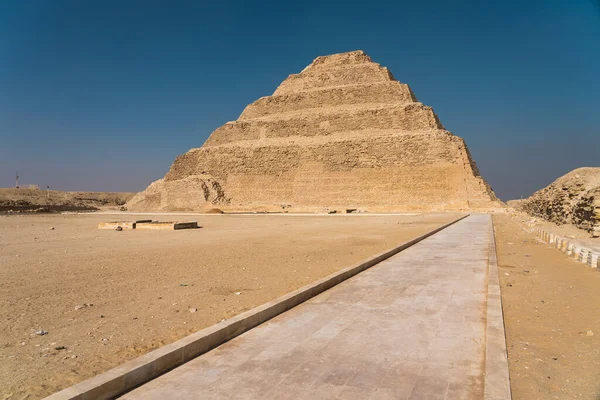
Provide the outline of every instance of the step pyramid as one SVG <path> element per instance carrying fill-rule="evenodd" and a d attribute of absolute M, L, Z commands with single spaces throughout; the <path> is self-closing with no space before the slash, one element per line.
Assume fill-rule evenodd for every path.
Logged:
<path fill-rule="evenodd" d="M 228 122 L 214 131 L 202 147 L 192 149 L 177 158 L 164 178 L 153 183 L 129 201 L 127 209 L 142 211 L 200 211 L 217 206 L 228 211 L 317 211 L 353 209 L 375 212 L 467 210 L 503 207 L 490 188 L 481 177 L 464 141 L 445 129 L 431 107 L 418 102 L 410 87 L 396 80 L 388 69 L 373 61 L 361 50 L 317 58 L 301 72 L 285 79 L 272 95 L 263 97 L 248 105 L 236 121 Z"/>

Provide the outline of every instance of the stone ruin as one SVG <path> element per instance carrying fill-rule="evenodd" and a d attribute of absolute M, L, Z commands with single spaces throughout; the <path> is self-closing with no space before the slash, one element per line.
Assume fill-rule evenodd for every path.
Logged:
<path fill-rule="evenodd" d="M 196 221 L 159 221 L 148 219 L 146 220 L 124 221 L 116 221 L 100 222 L 98 225 L 98 229 L 123 231 L 124 230 L 170 230 L 193 229 L 201 228 Z"/>
<path fill-rule="evenodd" d="M 519 203 L 519 208 L 531 215 L 542 218 L 559 225 L 566 224 L 572 224 L 591 233 L 595 237 L 600 237 L 600 168 L 586 167 L 588 168 L 578 168 L 559 178 L 548 186 L 536 192 L 531 196 Z"/>
<path fill-rule="evenodd" d="M 126 208 L 138 211 L 203 211 L 217 206 L 224 211 L 287 211 L 321 212 L 338 209 L 354 209 L 373 212 L 399 211 L 476 210 L 504 207 L 480 175 L 463 139 L 445 130 L 432 108 L 419 102 L 408 85 L 397 81 L 388 69 L 374 62 L 361 50 L 317 58 L 301 72 L 285 79 L 272 95 L 263 97 L 248 105 L 237 120 L 225 124 L 214 131 L 202 147 L 192 149 L 177 158 L 164 178 L 156 181 L 129 201 Z"/>

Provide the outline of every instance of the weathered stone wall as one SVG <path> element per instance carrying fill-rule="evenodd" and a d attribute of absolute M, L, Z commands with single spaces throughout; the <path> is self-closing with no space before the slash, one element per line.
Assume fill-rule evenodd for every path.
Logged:
<path fill-rule="evenodd" d="M 237 121 L 229 122 L 214 131 L 204 145 L 178 157 L 164 179 L 156 182 L 130 202 L 129 209 L 176 210 L 199 210 L 215 204 L 229 210 L 275 210 L 285 205 L 288 210 L 319 210 L 325 208 L 360 208 L 373 211 L 431 210 L 467 210 L 502 206 L 486 183 L 480 176 L 463 140 L 445 130 L 431 107 L 419 103 L 409 86 L 396 81 L 388 70 L 375 63 L 361 51 L 318 58 L 299 74 L 290 75 L 271 96 L 261 98 L 247 106 Z"/>
<path fill-rule="evenodd" d="M 220 183 L 212 177 L 205 175 L 193 175 L 181 179 L 168 181 L 161 179 L 154 182 L 144 191 L 139 193 L 130 200 L 127 204 L 127 210 L 143 210 L 180 211 L 203 210 L 210 206 L 227 206 L 230 200 L 225 195 L 225 193 Z"/>
<path fill-rule="evenodd" d="M 435 131 L 442 134 L 447 132 L 439 132 L 444 128 L 431 108 L 418 103 L 405 104 L 385 106 L 377 105 L 346 108 L 341 107 L 311 110 L 306 112 L 266 118 L 258 118 L 250 120 L 240 120 L 228 123 L 213 132 L 203 147 L 238 142 L 244 140 L 254 140 L 268 138 L 329 136 L 337 133 L 360 132 L 363 136 L 374 130 L 396 130 L 396 133 Z"/>
<path fill-rule="evenodd" d="M 600 187 L 597 187 L 588 191 L 582 196 L 575 206 L 573 212 L 573 223 L 581 229 L 591 232 L 594 237 L 600 237 Z"/>
<path fill-rule="evenodd" d="M 293 93 L 263 97 L 247 106 L 239 119 L 241 120 L 261 117 L 263 116 L 297 111 L 305 109 L 327 107 L 327 108 L 346 105 L 367 104 L 400 104 L 416 102 L 416 98 L 408 85 L 395 81 L 383 83 L 338 87 L 316 91 Z"/>

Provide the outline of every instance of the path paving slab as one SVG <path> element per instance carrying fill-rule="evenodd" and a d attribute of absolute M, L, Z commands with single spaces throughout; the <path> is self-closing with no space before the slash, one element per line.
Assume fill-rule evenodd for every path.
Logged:
<path fill-rule="evenodd" d="M 487 299 L 488 285 L 493 288 L 498 279 L 488 280 L 488 266 L 493 238 L 491 217 L 487 215 L 473 215 L 323 293 L 125 395 L 125 399 L 229 399 L 233 398 L 302 399 L 329 398 L 352 399 L 384 398 L 407 399 L 510 399 L 503 328 L 500 341 L 496 336 L 493 346 L 486 342 L 488 303 Z M 486 394 L 486 347 L 500 362 L 494 363 L 495 385 L 506 390 L 495 390 L 493 395 Z"/>

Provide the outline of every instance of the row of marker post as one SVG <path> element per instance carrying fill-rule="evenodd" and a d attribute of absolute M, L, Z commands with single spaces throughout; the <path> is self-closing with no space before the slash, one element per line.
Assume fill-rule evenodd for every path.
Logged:
<path fill-rule="evenodd" d="M 599 259 L 600 253 L 583 246 L 577 242 L 569 238 L 562 237 L 536 226 L 535 233 L 543 242 L 553 245 L 558 249 L 577 261 L 583 263 L 592 268 L 600 268 L 600 264 Z"/>

